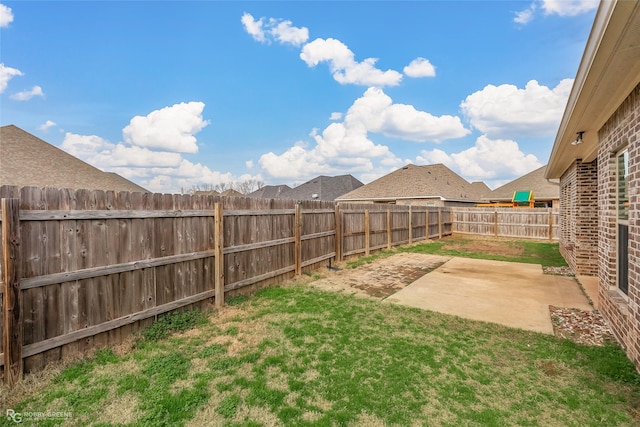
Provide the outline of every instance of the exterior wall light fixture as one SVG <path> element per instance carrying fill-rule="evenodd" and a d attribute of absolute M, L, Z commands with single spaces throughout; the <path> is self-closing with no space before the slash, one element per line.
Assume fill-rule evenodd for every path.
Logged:
<path fill-rule="evenodd" d="M 575 140 L 571 142 L 571 145 L 578 145 L 582 143 L 583 141 L 583 137 L 584 131 L 579 131 L 578 133 L 577 131 L 577 136 Z"/>

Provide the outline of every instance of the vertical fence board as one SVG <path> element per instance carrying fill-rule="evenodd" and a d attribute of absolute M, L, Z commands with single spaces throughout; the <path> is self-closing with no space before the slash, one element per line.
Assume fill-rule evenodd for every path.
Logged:
<path fill-rule="evenodd" d="M 343 238 L 342 225 L 342 216 L 340 206 L 336 204 L 335 208 L 335 212 L 334 227 L 336 232 L 335 239 L 335 250 L 336 254 L 335 256 L 336 260 L 341 261 L 342 259 L 342 242 Z"/>
<path fill-rule="evenodd" d="M 0 205 L 2 212 L 2 239 L 1 243 L 3 258 L 2 266 L 3 292 L 3 339 L 4 361 L 5 371 L 3 376 L 8 387 L 13 387 L 15 383 L 21 380 L 23 372 L 22 345 L 22 314 L 20 284 L 21 271 L 20 266 L 20 251 L 21 239 L 19 213 L 19 201 L 15 199 L 2 198 Z"/>
<path fill-rule="evenodd" d="M 301 204 L 297 203 L 295 206 L 295 225 L 294 240 L 295 262 L 295 274 L 300 276 L 301 272 L 302 255 L 301 252 L 302 251 L 301 244 L 302 220 L 301 209 Z"/>
<path fill-rule="evenodd" d="M 364 216 L 365 238 L 365 256 L 369 256 L 370 252 L 370 216 L 369 211 L 367 208 L 364 212 Z"/>
<path fill-rule="evenodd" d="M 223 250 L 224 244 L 223 240 L 224 236 L 223 227 L 223 209 L 221 203 L 215 203 L 215 222 L 214 226 L 215 228 L 214 232 L 215 246 L 215 265 L 214 269 L 215 275 L 215 304 L 218 308 L 224 306 L 224 259 Z"/>

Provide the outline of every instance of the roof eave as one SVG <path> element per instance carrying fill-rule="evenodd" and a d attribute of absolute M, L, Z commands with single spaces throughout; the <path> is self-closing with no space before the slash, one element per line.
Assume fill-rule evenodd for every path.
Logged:
<path fill-rule="evenodd" d="M 640 6 L 638 2 L 632 2 L 612 0 L 600 3 L 583 55 L 553 146 L 545 176 L 547 178 L 559 178 L 577 158 L 589 163 L 597 157 L 598 147 L 598 131 L 638 83 L 640 70 L 640 44 L 636 41 L 630 44 L 626 42 L 635 40 L 633 34 L 629 33 L 631 27 L 630 23 L 640 23 Z M 583 132 L 583 143 L 576 145 L 571 144 L 576 138 L 578 132 Z"/>

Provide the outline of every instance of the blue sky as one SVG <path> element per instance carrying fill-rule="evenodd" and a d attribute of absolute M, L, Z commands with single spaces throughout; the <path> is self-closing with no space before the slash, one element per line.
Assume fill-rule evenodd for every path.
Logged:
<path fill-rule="evenodd" d="M 335 1 L 183 2 L 161 1 L 76 2 L 70 1 L 0 3 L 0 125 L 13 124 L 104 170 L 116 172 L 154 192 L 180 192 L 197 186 L 256 180 L 269 184 L 298 185 L 316 176 L 351 174 L 366 183 L 408 163 L 421 164 L 443 163 L 470 181 L 484 181 L 493 188 L 546 164 L 599 2 L 591 0 L 537 0 L 529 1 Z"/>

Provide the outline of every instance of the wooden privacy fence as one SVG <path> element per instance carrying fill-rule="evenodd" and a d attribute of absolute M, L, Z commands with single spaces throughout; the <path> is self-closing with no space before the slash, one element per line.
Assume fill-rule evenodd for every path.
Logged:
<path fill-rule="evenodd" d="M 559 210 L 539 208 L 503 208 L 481 207 L 456 207 L 452 209 L 453 221 L 453 232 L 457 234 L 471 234 L 488 236 L 533 239 L 559 240 Z"/>
<path fill-rule="evenodd" d="M 224 293 L 253 285 L 268 285 L 323 266 L 331 260 L 429 238 L 451 234 L 451 212 L 447 209 L 385 205 L 337 205 L 332 202 L 282 200 L 77 190 L 2 186 L 0 190 L 2 227 L 0 236 L 2 263 L 0 297 L 3 314 L 0 324 L 0 350 L 5 382 L 12 385 L 27 371 L 40 369 L 48 362 L 93 348 L 116 344 L 137 330 L 150 324 L 158 314 L 187 307 L 204 307 L 213 300 L 218 307 L 224 303 Z"/>
<path fill-rule="evenodd" d="M 360 254 L 369 255 L 370 251 L 381 249 L 390 249 L 394 246 L 411 243 L 432 238 L 439 238 L 452 233 L 451 212 L 449 208 L 439 208 L 419 206 L 407 206 L 379 204 L 375 205 L 353 205 L 340 205 L 340 209 L 342 246 L 340 257 Z"/>

